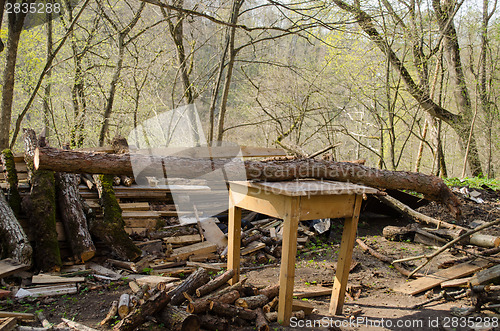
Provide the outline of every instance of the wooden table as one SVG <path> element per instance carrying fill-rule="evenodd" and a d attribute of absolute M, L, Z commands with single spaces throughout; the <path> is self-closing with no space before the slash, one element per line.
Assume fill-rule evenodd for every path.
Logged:
<path fill-rule="evenodd" d="M 345 218 L 341 244 L 330 305 L 330 313 L 338 315 L 342 313 L 345 294 L 362 199 L 363 193 L 372 194 L 378 191 L 369 187 L 342 182 L 309 180 L 282 182 L 230 182 L 229 204 L 228 257 L 227 268 L 235 270 L 235 275 L 229 283 L 233 284 L 239 281 L 240 268 L 241 214 L 241 208 L 283 219 L 283 235 L 280 274 L 280 285 L 278 313 L 278 322 L 288 326 L 292 311 L 292 302 L 297 244 L 297 234 L 299 221 L 326 218 Z"/>

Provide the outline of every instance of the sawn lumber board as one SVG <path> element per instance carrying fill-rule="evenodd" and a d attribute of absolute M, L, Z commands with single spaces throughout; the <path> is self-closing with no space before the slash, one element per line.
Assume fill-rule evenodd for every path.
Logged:
<path fill-rule="evenodd" d="M 394 289 L 395 291 L 407 294 L 414 295 L 435 287 L 446 281 L 467 276 L 482 269 L 488 265 L 488 261 L 480 260 L 482 261 L 476 261 L 464 263 L 445 269 L 439 271 L 435 273 L 404 284 Z"/>

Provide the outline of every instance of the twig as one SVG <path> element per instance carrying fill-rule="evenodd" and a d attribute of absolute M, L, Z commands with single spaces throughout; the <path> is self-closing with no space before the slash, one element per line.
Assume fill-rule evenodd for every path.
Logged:
<path fill-rule="evenodd" d="M 439 295 L 433 298 L 431 298 L 423 302 L 410 307 L 410 309 L 416 309 L 425 305 L 439 300 L 444 299 L 447 301 L 454 300 L 461 298 L 467 295 L 467 294 L 464 289 L 454 292 L 447 293 L 445 290 L 441 291 Z"/>
<path fill-rule="evenodd" d="M 328 146 L 327 147 L 322 149 L 307 156 L 307 158 L 313 158 L 328 151 L 329 150 L 339 146 L 343 144 L 342 143 L 338 143 L 336 144 L 335 144 Z"/>
<path fill-rule="evenodd" d="M 390 258 L 381 254 L 370 247 L 360 239 L 355 240 L 361 248 L 366 251 L 370 253 L 370 254 L 378 259 L 383 262 L 393 265 L 396 270 L 405 276 L 410 277 L 409 275 L 410 271 L 398 265 L 394 264 L 397 261 L 392 261 L 392 263 Z M 424 275 L 416 274 L 415 277 L 420 277 Z"/>
<path fill-rule="evenodd" d="M 424 256 L 428 260 L 427 261 L 413 270 L 408 277 L 410 277 L 419 270 L 425 266 L 435 257 L 445 251 L 456 243 L 469 236 L 482 230 L 495 225 L 500 224 L 500 219 L 495 220 L 497 221 L 490 222 L 482 225 L 472 230 L 471 230 L 460 236 L 451 241 L 429 256 Z"/>

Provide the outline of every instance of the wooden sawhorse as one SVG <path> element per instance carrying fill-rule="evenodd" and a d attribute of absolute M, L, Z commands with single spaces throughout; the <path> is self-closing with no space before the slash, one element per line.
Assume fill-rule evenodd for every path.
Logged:
<path fill-rule="evenodd" d="M 288 325 L 291 317 L 297 244 L 297 234 L 299 221 L 326 218 L 345 218 L 342 237 L 330 306 L 330 314 L 340 315 L 342 311 L 350 266 L 363 194 L 372 194 L 378 191 L 369 187 L 341 182 L 309 180 L 282 182 L 250 182 L 246 181 L 230 182 L 229 203 L 228 258 L 227 268 L 235 270 L 235 275 L 229 283 L 233 284 L 239 281 L 240 265 L 241 217 L 241 208 L 283 219 L 283 233 L 282 250 L 279 287 L 278 323 Z"/>

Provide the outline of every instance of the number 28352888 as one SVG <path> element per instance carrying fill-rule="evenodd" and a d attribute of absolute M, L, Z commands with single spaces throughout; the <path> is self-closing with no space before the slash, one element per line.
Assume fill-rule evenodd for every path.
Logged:
<path fill-rule="evenodd" d="M 16 13 L 14 14 L 22 13 L 26 14 L 28 13 L 35 14 L 56 13 L 56 14 L 61 12 L 61 4 L 56 2 L 52 3 L 48 2 L 28 3 L 12 3 L 8 2 L 5 6 L 5 11 L 8 13 Z"/>

